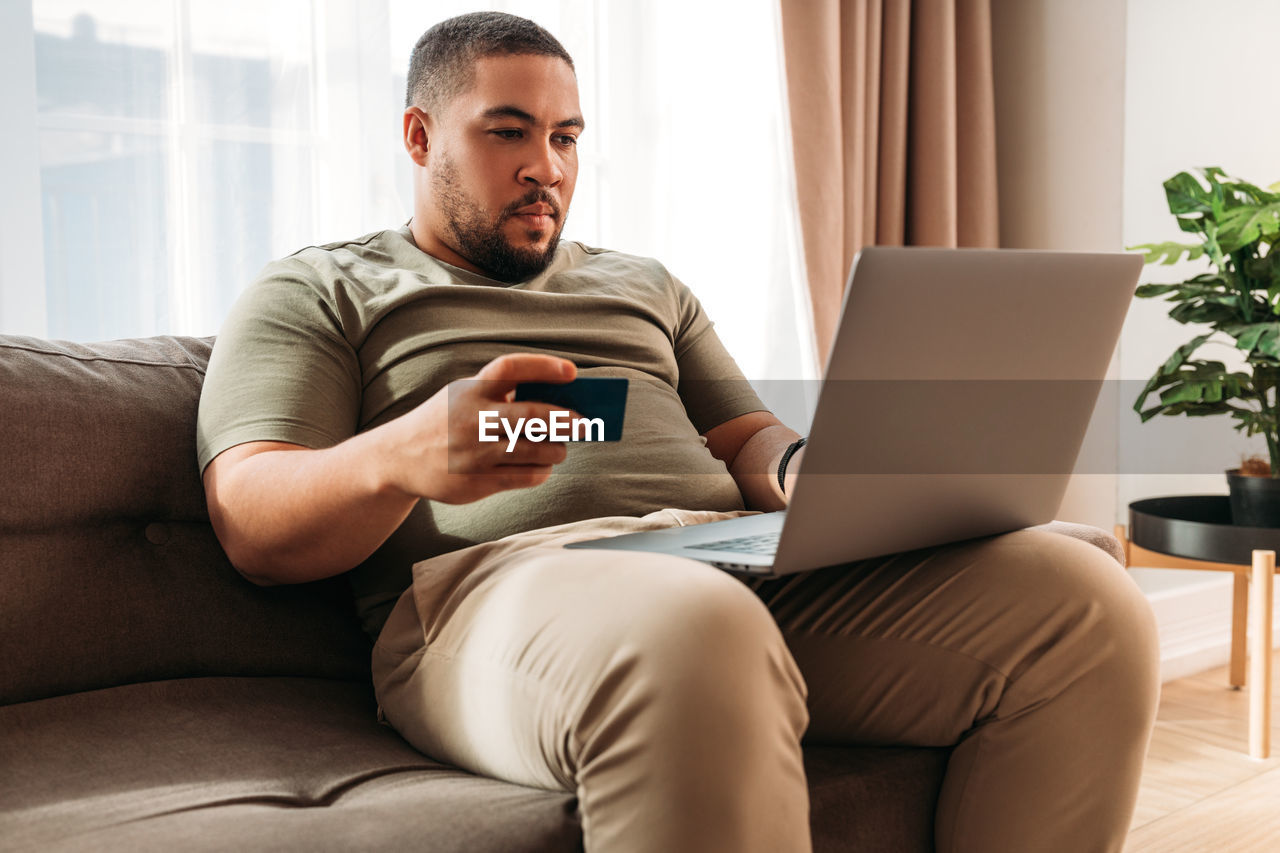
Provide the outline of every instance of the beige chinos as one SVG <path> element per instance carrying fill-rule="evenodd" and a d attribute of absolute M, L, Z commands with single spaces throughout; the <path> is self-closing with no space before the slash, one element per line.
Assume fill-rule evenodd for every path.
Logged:
<path fill-rule="evenodd" d="M 1127 831 L 1159 693 L 1156 636 L 1150 606 L 1113 558 L 1087 542 L 1035 529 L 771 580 L 745 582 L 704 564 L 678 557 L 561 548 L 566 542 L 727 517 L 718 513 L 666 510 L 641 518 L 598 519 L 520 534 L 421 562 L 373 650 L 374 681 L 381 709 L 389 722 L 422 752 L 479 774 L 578 795 L 587 851 L 746 852 L 809 851 L 808 799 L 800 744 L 954 746 L 941 792 L 934 830 L 939 851 L 1119 851 Z"/>

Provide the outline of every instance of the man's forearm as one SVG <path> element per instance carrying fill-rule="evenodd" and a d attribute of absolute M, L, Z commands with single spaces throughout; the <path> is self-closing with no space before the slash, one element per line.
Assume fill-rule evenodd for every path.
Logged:
<path fill-rule="evenodd" d="M 777 481 L 777 469 L 783 454 L 791 443 L 800 437 L 795 431 L 783 425 L 773 425 L 760 430 L 750 437 L 739 451 L 730 467 L 730 472 L 738 485 L 748 509 L 771 511 L 786 508 L 787 500 Z"/>

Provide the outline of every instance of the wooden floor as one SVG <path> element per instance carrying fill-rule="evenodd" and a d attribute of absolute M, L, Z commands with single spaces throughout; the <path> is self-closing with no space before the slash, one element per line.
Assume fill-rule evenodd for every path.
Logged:
<path fill-rule="evenodd" d="M 1280 720 L 1273 720 L 1271 758 L 1262 761 L 1247 757 L 1248 689 L 1232 691 L 1227 685 L 1226 667 L 1165 684 L 1126 853 L 1200 853 L 1207 850 L 1216 853 L 1274 853 L 1280 849 Z M 1280 654 L 1275 660 L 1273 707 L 1280 708 Z"/>

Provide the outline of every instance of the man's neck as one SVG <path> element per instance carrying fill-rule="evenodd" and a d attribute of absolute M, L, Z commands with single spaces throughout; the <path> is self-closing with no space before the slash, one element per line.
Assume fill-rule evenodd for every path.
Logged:
<path fill-rule="evenodd" d="M 413 241 L 419 250 L 439 261 L 461 269 L 487 277 L 490 277 L 486 271 L 481 269 L 453 250 L 442 241 L 435 237 L 417 216 L 409 221 L 409 228 Z"/>

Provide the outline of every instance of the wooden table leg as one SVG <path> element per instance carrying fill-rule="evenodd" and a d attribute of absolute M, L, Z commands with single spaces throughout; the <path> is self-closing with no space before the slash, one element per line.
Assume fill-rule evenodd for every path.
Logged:
<path fill-rule="evenodd" d="M 1233 573 L 1233 600 L 1231 622 L 1231 634 L 1229 683 L 1232 688 L 1239 688 L 1245 685 L 1246 657 L 1246 639 L 1248 620 L 1248 601 L 1249 577 L 1245 572 Z"/>
<path fill-rule="evenodd" d="M 1126 526 L 1121 524 L 1116 524 L 1113 528 L 1113 532 L 1115 537 L 1121 544 L 1124 555 L 1126 568 L 1130 567 L 1129 551 L 1130 553 L 1130 544 L 1128 539 Z"/>
<path fill-rule="evenodd" d="M 1274 572 L 1276 559 L 1274 551 L 1254 550 L 1252 564 L 1250 614 L 1253 618 L 1253 628 L 1250 646 L 1250 677 L 1249 744 L 1250 756 L 1259 759 L 1268 758 L 1270 754 L 1271 668 Z"/>

